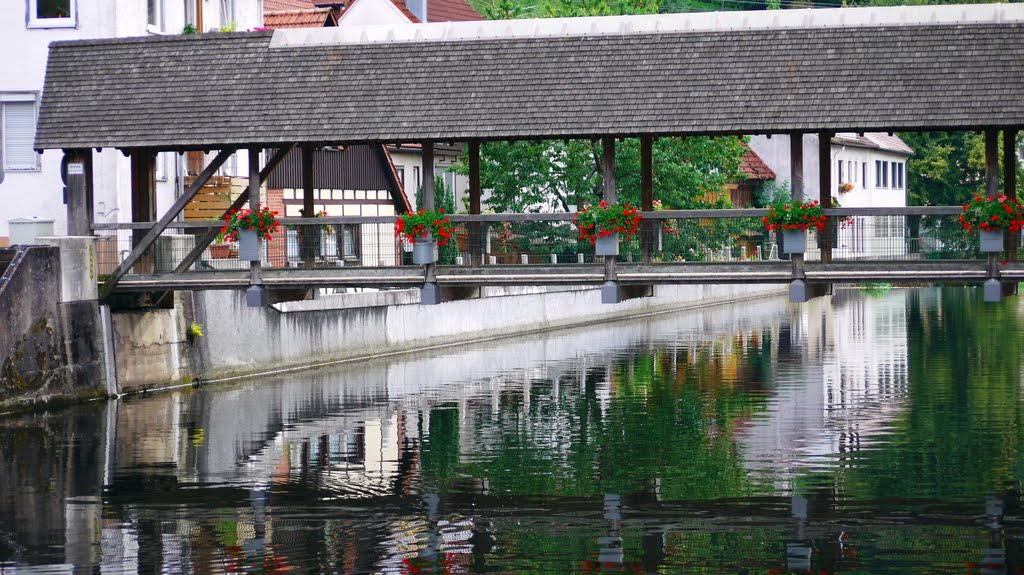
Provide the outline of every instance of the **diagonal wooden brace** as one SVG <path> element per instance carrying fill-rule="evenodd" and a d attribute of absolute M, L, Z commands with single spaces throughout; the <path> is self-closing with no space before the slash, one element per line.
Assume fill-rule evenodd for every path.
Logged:
<path fill-rule="evenodd" d="M 206 249 L 216 238 L 219 234 L 219 229 L 214 229 L 206 232 L 202 235 L 197 237 L 195 244 L 191 250 L 175 268 L 174 273 L 183 273 L 196 262 Z M 261 186 L 277 166 L 295 146 L 294 144 L 279 149 L 271 158 L 261 171 L 259 176 Z M 221 219 L 233 210 L 241 209 L 248 201 L 249 191 L 248 186 L 222 215 Z"/>
<path fill-rule="evenodd" d="M 229 148 L 221 151 L 203 171 L 185 192 L 154 225 L 128 255 L 107 278 L 100 288 L 99 298 L 102 300 L 108 297 L 118 282 L 132 267 L 178 215 L 196 194 L 238 148 Z"/>

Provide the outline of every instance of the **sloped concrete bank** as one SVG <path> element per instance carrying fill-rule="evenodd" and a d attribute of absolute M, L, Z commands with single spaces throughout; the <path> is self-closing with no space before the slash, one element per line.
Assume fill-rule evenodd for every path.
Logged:
<path fill-rule="evenodd" d="M 479 298 L 427 306 L 419 305 L 418 290 L 341 294 L 310 301 L 282 303 L 264 308 L 246 308 L 243 292 L 211 291 L 178 294 L 174 310 L 114 313 L 113 322 L 119 388 L 124 392 L 249 375 L 439 347 L 466 344 L 484 340 L 784 294 L 785 285 L 708 285 L 704 286 L 656 286 L 654 297 L 631 300 L 615 305 L 601 305 L 599 289 L 490 288 Z M 191 335 L 193 324 L 203 332 L 202 336 Z"/>

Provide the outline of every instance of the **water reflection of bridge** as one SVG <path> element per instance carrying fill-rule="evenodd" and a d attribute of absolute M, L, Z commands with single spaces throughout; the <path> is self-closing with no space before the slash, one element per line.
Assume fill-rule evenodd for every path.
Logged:
<path fill-rule="evenodd" d="M 806 555 L 833 565 L 866 541 L 842 541 L 843 533 L 892 532 L 895 537 L 912 537 L 939 528 L 963 538 L 986 534 L 998 523 L 1000 534 L 985 552 L 1009 566 L 1016 565 L 1020 531 L 1019 494 L 1010 489 L 988 501 L 937 503 L 907 511 L 894 501 L 859 501 L 853 508 L 829 485 L 814 485 L 794 500 L 785 488 L 773 495 L 709 501 L 666 498 L 659 477 L 616 494 L 563 496 L 551 502 L 494 488 L 486 474 L 457 478 L 457 496 L 439 494 L 423 483 L 427 466 L 438 464 L 435 441 L 447 422 L 458 422 L 452 448 L 461 466 L 497 449 L 502 433 L 519 430 L 539 448 L 559 457 L 558 417 L 572 417 L 571 408 L 580 396 L 595 419 L 608 418 L 619 386 L 634 380 L 628 372 L 661 362 L 718 366 L 720 388 L 740 383 L 727 377 L 742 349 L 763 349 L 779 370 L 776 385 L 765 390 L 767 404 L 734 430 L 744 464 L 753 470 L 842 472 L 842 454 L 883 438 L 888 420 L 899 413 L 906 369 L 906 332 L 899 327 L 903 293 L 895 292 L 876 300 L 837 297 L 831 310 L 821 305 L 790 308 L 777 301 L 746 304 L 482 347 L 439 357 L 421 357 L 358 366 L 339 372 L 313 372 L 305 382 L 281 381 L 136 398 L 104 413 L 82 413 L 73 433 L 91 438 L 50 452 L 42 441 L 34 458 L 57 458 L 50 467 L 55 483 L 72 498 L 4 500 L 3 517 L 13 508 L 23 518 L 42 505 L 50 546 L 67 544 L 58 561 L 52 550 L 24 548 L 22 557 L 140 572 L 248 548 L 271 550 L 283 557 L 317 557 L 326 550 L 353 571 L 402 572 L 409 562 L 427 565 L 441 556 L 479 566 L 495 560 L 497 541 L 529 536 L 561 541 L 568 535 L 597 542 L 596 557 L 657 570 L 692 533 L 731 534 L 738 524 L 757 525 L 769 541 L 789 541 L 789 547 L 759 555 L 760 564 L 798 564 Z M 622 551 L 631 530 L 642 529 L 642 557 Z M 861 345 L 885 335 L 884 355 L 856 354 Z M 890 370 L 863 372 L 871 361 L 893 362 Z M 228 524 L 234 544 L 211 542 Z M 13 466 L 4 472 L 4 484 L 21 484 Z M 28 426 L 37 431 L 55 419 L 42 417 Z M 550 417 L 524 417 L 542 406 Z M 62 474 L 75 469 L 74 483 Z M 876 410 L 885 401 L 897 407 Z"/>

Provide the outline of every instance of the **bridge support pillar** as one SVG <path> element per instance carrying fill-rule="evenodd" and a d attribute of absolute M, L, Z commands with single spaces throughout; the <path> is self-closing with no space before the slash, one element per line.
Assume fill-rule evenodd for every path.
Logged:
<path fill-rule="evenodd" d="M 606 281 L 601 287 L 601 300 L 603 304 L 613 304 L 620 303 L 619 285 L 617 281 Z"/>
<path fill-rule="evenodd" d="M 423 305 L 436 305 L 442 303 L 441 291 L 436 282 L 429 282 L 422 285 L 420 296 L 420 303 Z"/>
<path fill-rule="evenodd" d="M 246 301 L 247 307 L 263 307 L 268 305 L 268 298 L 267 291 L 264 285 L 260 284 L 261 285 L 252 285 L 246 289 Z"/>
<path fill-rule="evenodd" d="M 1002 301 L 1002 285 L 999 280 L 992 278 L 986 281 L 983 288 L 984 292 L 984 302 L 998 302 Z"/>
<path fill-rule="evenodd" d="M 808 285 L 804 279 L 796 279 L 791 282 L 789 292 L 789 301 L 792 303 L 806 303 L 810 298 L 810 290 Z"/>

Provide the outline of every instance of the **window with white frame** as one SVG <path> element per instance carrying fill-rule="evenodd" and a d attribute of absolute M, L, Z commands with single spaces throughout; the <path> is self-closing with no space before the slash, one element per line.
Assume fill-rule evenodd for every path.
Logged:
<path fill-rule="evenodd" d="M 841 159 L 837 163 L 837 171 L 838 181 L 840 184 L 844 183 L 844 163 Z"/>
<path fill-rule="evenodd" d="M 235 5 L 234 0 L 220 0 L 221 12 L 220 11 L 221 18 L 221 31 L 233 31 L 237 21 L 235 15 Z"/>
<path fill-rule="evenodd" d="M 420 189 L 420 166 L 413 166 L 413 191 L 415 192 Z"/>
<path fill-rule="evenodd" d="M 883 170 L 882 165 L 884 164 L 879 160 L 875 160 L 875 188 L 882 188 L 882 176 Z"/>
<path fill-rule="evenodd" d="M 5 171 L 36 171 L 40 169 L 39 157 L 33 148 L 36 125 L 36 94 L 0 94 L 0 153 Z"/>
<path fill-rule="evenodd" d="M 448 171 L 443 171 L 443 180 L 446 190 L 454 196 L 455 192 L 455 179 L 456 173 Z"/>
<path fill-rule="evenodd" d="M 148 30 L 151 32 L 164 32 L 164 19 L 163 0 L 147 0 L 148 22 Z"/>
<path fill-rule="evenodd" d="M 405 166 L 396 166 L 396 170 L 398 177 L 402 184 L 404 189 L 406 181 L 405 178 Z"/>
<path fill-rule="evenodd" d="M 901 162 L 897 162 L 897 187 L 900 189 L 905 189 L 905 163 Z"/>
<path fill-rule="evenodd" d="M 191 25 L 195 26 L 197 22 L 196 11 L 196 0 L 184 0 L 185 18 L 185 22 L 186 26 L 191 24 Z"/>
<path fill-rule="evenodd" d="M 163 153 L 157 153 L 155 157 L 155 173 L 157 181 L 167 181 L 167 172 L 166 168 L 167 160 L 167 154 Z"/>
<path fill-rule="evenodd" d="M 27 0 L 28 18 L 27 25 L 31 28 L 72 28 L 77 26 L 77 0 Z"/>

